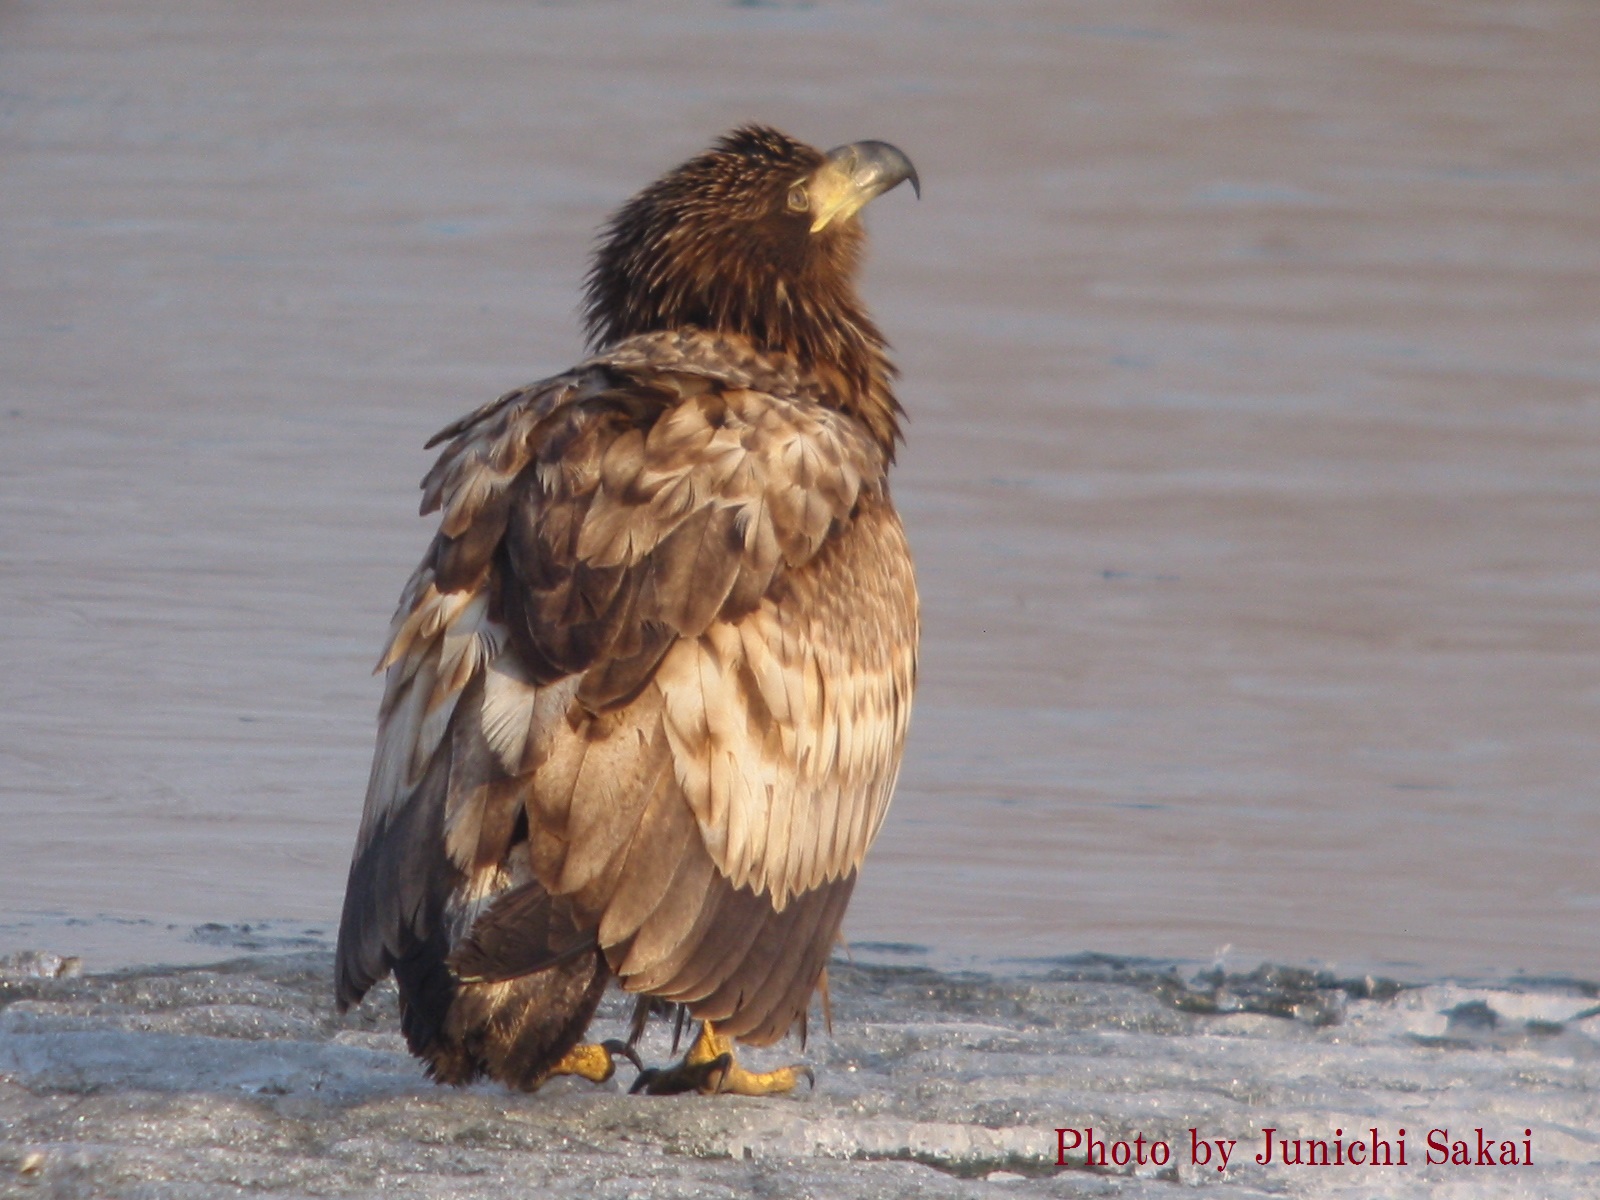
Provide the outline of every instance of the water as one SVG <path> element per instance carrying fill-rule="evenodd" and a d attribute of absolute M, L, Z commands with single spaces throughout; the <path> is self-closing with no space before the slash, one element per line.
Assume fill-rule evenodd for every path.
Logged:
<path fill-rule="evenodd" d="M 1434 1122 L 1536 1122 L 1569 1163 L 1595 1160 L 1591 1027 L 1565 981 L 1598 978 L 1599 680 L 1600 356 L 1600 13 L 1582 1 L 1386 6 L 1380 20 L 1306 0 L 1251 7 L 1141 3 L 502 3 L 236 6 L 219 0 L 60 1 L 0 13 L 0 355 L 0 821 L 0 954 L 33 948 L 84 958 L 102 1111 L 78 1140 L 130 1180 L 161 1129 L 192 1173 L 228 1158 L 227 1120 L 266 1146 L 301 1136 L 279 1099 L 247 1098 L 208 1126 L 233 1041 L 196 1051 L 194 1090 L 148 1083 L 103 970 L 325 950 L 364 786 L 378 686 L 368 673 L 397 593 L 427 537 L 412 513 L 428 434 L 482 400 L 575 360 L 577 291 L 592 231 L 620 199 L 736 121 L 765 119 L 818 142 L 885 137 L 913 154 L 926 189 L 874 205 L 867 297 L 896 344 L 912 421 L 895 488 L 918 556 L 928 626 L 918 708 L 900 793 L 846 923 L 856 943 L 914 945 L 922 967 L 1014 980 L 1027 961 L 1097 953 L 1245 972 L 1266 961 L 1426 985 L 1333 1027 L 1188 1016 L 1195 1073 L 1158 1074 L 1182 1041 L 1117 1041 L 1155 999 L 1133 987 L 1098 1011 L 1109 1067 L 1070 1105 L 1030 1065 L 1078 1002 L 1065 982 L 1026 1055 L 952 1060 L 999 1096 L 1045 1088 L 1011 1119 L 910 1087 L 897 1120 L 1040 1134 L 1072 1120 L 1135 1123 L 1119 1096 L 1145 1096 L 1169 1133 L 1207 1096 L 1279 1079 L 1275 1054 L 1375 1081 L 1374 1120 L 1464 1078 Z M 329 1160 L 271 1185 L 280 1192 L 373 1188 L 394 1112 L 416 1131 L 461 1103 L 545 1115 L 552 1100 L 428 1093 L 389 1048 L 373 1067 L 368 1167 Z M 1412 1042 L 1410 1025 L 1473 999 L 1565 1032 L 1458 1054 Z M 31 1123 L 77 1096 L 45 1060 L 11 1067 L 5 1103 Z M 779 1185 L 786 1168 L 705 1163 L 669 1155 L 683 1189 Z M 334 1071 L 327 1015 L 275 1027 L 282 1054 Z M 905 1162 L 854 1167 L 793 1148 L 837 1187 L 896 1191 Z M 1344 1101 L 1288 1098 L 1236 1120 L 1345 1118 Z M 656 1111 L 567 1090 L 560 1100 L 619 1129 Z M 9 1008 L 5 1054 L 64 1015 Z M 882 1024 L 906 1030 L 946 1019 L 907 1001 Z M 1499 1107 L 1511 1078 L 1536 1091 L 1523 1118 Z M 1018 1187 L 1112 1187 L 1080 1172 Z M 66 1126 L 26 1125 L 32 1141 L 67 1146 Z M 916 1158 L 880 1129 L 871 1158 Z M 1368 1186 L 1336 1171 L 1302 1194 Z M 178 1006 L 202 1007 L 199 976 L 177 986 Z M 1536 1194 L 1578 1186 L 1557 1172 Z"/>

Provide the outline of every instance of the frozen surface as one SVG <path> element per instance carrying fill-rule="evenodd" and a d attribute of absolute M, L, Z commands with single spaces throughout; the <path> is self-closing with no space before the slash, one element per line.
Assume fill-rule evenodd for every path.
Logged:
<path fill-rule="evenodd" d="M 834 1034 L 817 1034 L 803 1054 L 819 1071 L 816 1091 L 788 1099 L 626 1096 L 631 1067 L 602 1088 L 563 1079 L 528 1097 L 488 1086 L 456 1091 L 427 1084 L 400 1041 L 390 988 L 345 1018 L 332 1013 L 326 951 L 234 961 L 223 966 L 44 979 L 52 963 L 12 964 L 0 988 L 0 1191 L 14 1195 L 136 1197 L 415 1195 L 444 1197 L 1041 1196 L 1172 1197 L 1174 1181 L 1245 1197 L 1594 1197 L 1600 1169 L 1600 988 L 1558 981 L 1397 988 L 1384 982 L 1263 969 L 1247 976 L 1183 972 L 1156 962 L 1089 958 L 1032 965 L 1027 975 L 1001 979 L 890 965 L 892 948 L 866 949 L 876 965 L 834 963 Z M 1249 1161 L 1269 1126 L 1280 1137 L 1332 1138 L 1334 1130 L 1407 1132 L 1407 1167 L 1261 1167 Z M 1091 1128 L 1103 1140 L 1166 1140 L 1174 1152 L 1166 1168 L 1086 1170 L 1078 1153 L 1057 1168 L 1057 1128 Z M 1427 1166 L 1427 1130 L 1471 1140 L 1477 1127 L 1498 1140 L 1530 1141 L 1533 1166 Z M 1192 1164 L 1188 1129 L 1238 1143 L 1227 1173 Z M 657 1023 L 640 1047 L 647 1063 L 670 1058 L 668 1023 Z M 596 1033 L 621 1034 L 626 1001 L 608 999 Z M 747 1055 L 768 1065 L 793 1056 L 793 1046 Z"/>

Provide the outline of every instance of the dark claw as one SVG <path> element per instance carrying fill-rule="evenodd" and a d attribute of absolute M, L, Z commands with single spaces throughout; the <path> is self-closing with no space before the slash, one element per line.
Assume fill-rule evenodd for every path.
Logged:
<path fill-rule="evenodd" d="M 629 1091 L 630 1095 L 644 1093 L 650 1084 L 664 1073 L 658 1068 L 640 1069 Z"/>
<path fill-rule="evenodd" d="M 630 1088 L 630 1094 L 676 1095 L 699 1090 L 703 1081 L 715 1074 L 725 1075 L 733 1066 L 733 1054 L 725 1053 L 716 1058 L 693 1066 L 682 1065 L 668 1070 L 653 1068 L 641 1070 Z"/>
<path fill-rule="evenodd" d="M 624 1041 L 613 1039 L 604 1041 L 601 1045 L 614 1058 L 620 1057 L 629 1060 L 637 1071 L 643 1072 L 642 1062 L 633 1047 Z"/>
<path fill-rule="evenodd" d="M 715 1077 L 716 1081 L 715 1087 L 711 1089 L 714 1094 L 722 1092 L 726 1079 L 734 1064 L 734 1056 L 730 1053 L 724 1053 L 706 1064 L 703 1078 L 705 1082 Z"/>

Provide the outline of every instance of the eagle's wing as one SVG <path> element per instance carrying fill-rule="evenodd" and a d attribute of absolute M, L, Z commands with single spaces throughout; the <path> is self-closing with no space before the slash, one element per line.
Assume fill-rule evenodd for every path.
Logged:
<path fill-rule="evenodd" d="M 529 462 L 540 422 L 596 381 L 576 372 L 507 394 L 450 426 L 428 444 L 456 438 L 425 480 L 424 515 L 449 500 L 439 533 L 400 597 L 379 669 L 387 669 L 374 757 L 346 890 L 336 955 L 335 994 L 341 1009 L 357 1002 L 378 979 L 430 942 L 439 964 L 474 915 L 467 885 L 483 899 L 506 888 L 508 880 L 496 878 L 512 834 L 505 826 L 508 815 L 514 827 L 518 799 L 486 764 L 472 737 L 480 719 L 455 720 L 464 692 L 482 694 L 489 664 L 504 659 L 505 627 L 489 614 L 496 571 L 492 559 L 506 525 L 513 484 Z M 477 823 L 483 847 L 465 851 L 463 820 Z M 466 456 L 467 445 L 493 446 L 503 457 L 495 461 Z M 447 807 L 457 817 L 447 844 Z M 496 804 L 478 790 L 492 784 Z"/>
<path fill-rule="evenodd" d="M 461 425 L 428 480 L 425 507 L 442 507 L 441 532 L 396 615 L 377 760 L 356 857 L 389 867 L 445 858 L 404 878 L 363 881 L 392 891 L 365 938 L 356 976 L 375 975 L 428 922 L 467 922 L 518 879 L 517 837 L 527 831 L 526 870 L 596 939 L 627 987 L 679 1000 L 755 1041 L 779 1037 L 804 1010 L 862 860 L 888 806 L 909 716 L 918 617 L 909 554 L 886 491 L 882 450 L 853 422 L 755 366 L 708 368 L 681 347 L 620 355 L 490 406 Z"/>

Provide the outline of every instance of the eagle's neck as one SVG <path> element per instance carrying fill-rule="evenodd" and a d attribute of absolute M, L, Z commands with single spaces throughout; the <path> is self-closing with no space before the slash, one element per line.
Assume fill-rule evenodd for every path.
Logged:
<path fill-rule="evenodd" d="M 800 327 L 793 342 L 771 348 L 793 355 L 801 371 L 815 380 L 824 401 L 861 421 L 883 449 L 887 460 L 892 462 L 901 434 L 899 419 L 903 412 L 892 388 L 897 371 L 887 356 L 887 345 L 881 333 L 858 305 L 838 305 L 814 321 Z"/>
<path fill-rule="evenodd" d="M 588 283 L 586 326 L 591 345 L 602 350 L 630 337 L 692 329 L 744 338 L 766 355 L 788 357 L 817 399 L 860 420 L 892 461 L 900 435 L 901 408 L 892 389 L 897 372 L 887 357 L 887 342 L 860 302 L 854 284 L 861 238 L 859 225 L 813 240 L 801 225 L 798 237 L 787 243 L 776 237 L 721 240 L 664 234 L 653 223 L 634 224 L 629 206 L 614 223 L 613 236 L 600 246 Z"/>
<path fill-rule="evenodd" d="M 751 290 L 719 289 L 714 296 L 696 299 L 680 290 L 665 297 L 637 284 L 615 302 L 590 308 L 590 344 L 603 351 L 630 337 L 693 330 L 740 337 L 765 355 L 790 359 L 806 391 L 821 401 L 860 420 L 892 462 L 901 435 L 899 419 L 903 412 L 892 387 L 897 371 L 888 358 L 885 339 L 853 295 L 807 296 L 799 289 L 780 290 L 761 304 Z"/>

